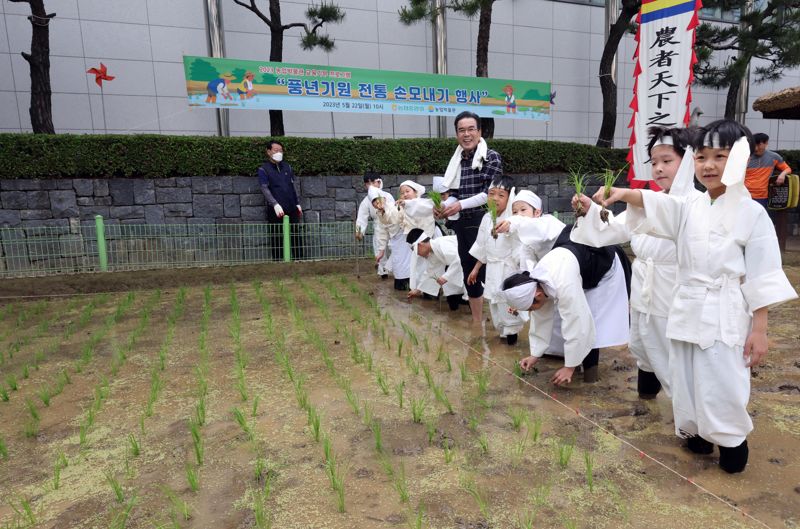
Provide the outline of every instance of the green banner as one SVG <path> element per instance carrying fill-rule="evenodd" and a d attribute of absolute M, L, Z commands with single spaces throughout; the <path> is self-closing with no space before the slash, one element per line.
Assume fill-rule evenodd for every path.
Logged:
<path fill-rule="evenodd" d="M 550 83 L 354 68 L 288 63 L 282 63 L 190 56 L 183 56 L 189 106 L 217 108 L 266 109 L 411 115 L 454 116 L 466 109 L 483 117 L 538 120 L 550 120 Z"/>

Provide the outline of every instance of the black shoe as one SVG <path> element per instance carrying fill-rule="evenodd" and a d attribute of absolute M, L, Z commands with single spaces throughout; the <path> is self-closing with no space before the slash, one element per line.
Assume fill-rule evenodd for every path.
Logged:
<path fill-rule="evenodd" d="M 745 439 L 739 446 L 731 448 L 720 446 L 719 449 L 720 453 L 719 466 L 726 472 L 732 474 L 742 472 L 745 468 L 748 462 L 749 450 L 747 442 Z"/>
<path fill-rule="evenodd" d="M 408 291 L 409 289 L 409 280 L 407 279 L 395 279 L 394 282 L 394 288 L 395 290 L 404 291 Z"/>
<path fill-rule="evenodd" d="M 460 306 L 461 296 L 462 295 L 458 294 L 447 296 L 447 300 L 448 306 L 451 311 L 457 311 Z"/>
<path fill-rule="evenodd" d="M 512 346 L 517 343 L 518 339 L 518 334 L 514 333 L 516 334 L 510 334 L 506 336 L 507 345 Z"/>
<path fill-rule="evenodd" d="M 382 280 L 385 280 L 389 278 L 388 274 L 383 274 L 380 276 Z"/>
<path fill-rule="evenodd" d="M 646 400 L 655 399 L 662 388 L 661 383 L 653 372 L 645 371 L 639 368 L 638 373 L 638 377 L 637 386 L 639 397 Z"/>
<path fill-rule="evenodd" d="M 688 438 L 686 447 L 692 452 L 696 454 L 707 455 L 711 454 L 714 448 L 714 444 L 704 439 L 698 435 L 696 435 Z"/>

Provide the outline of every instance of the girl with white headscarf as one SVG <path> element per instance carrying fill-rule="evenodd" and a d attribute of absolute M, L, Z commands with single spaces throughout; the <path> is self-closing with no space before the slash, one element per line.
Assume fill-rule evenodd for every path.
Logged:
<path fill-rule="evenodd" d="M 695 176 L 706 189 L 705 193 L 683 199 L 646 190 L 612 188 L 604 206 L 620 200 L 628 203 L 627 223 L 635 231 L 673 240 L 677 245 L 678 277 L 667 321 L 666 333 L 670 340 L 670 372 L 674 420 L 677 436 L 688 439 L 688 448 L 695 453 L 711 454 L 716 443 L 720 451 L 719 466 L 729 474 L 744 471 L 750 453 L 746 438 L 753 426 L 747 408 L 750 391 L 750 367 L 759 364 L 767 352 L 768 308 L 797 297 L 782 268 L 781 257 L 773 225 L 765 209 L 751 199 L 744 183 L 747 162 L 753 149 L 752 135 L 747 128 L 731 120 L 718 120 L 701 129 L 692 142 L 695 149 Z"/>
<path fill-rule="evenodd" d="M 383 229 L 376 230 L 377 244 L 376 263 L 380 263 L 388 248 L 390 252 L 391 271 L 394 277 L 394 288 L 398 290 L 408 290 L 411 264 L 411 252 L 409 246 L 406 242 L 401 221 L 403 217 L 397 216 L 397 210 L 394 203 L 384 197 L 384 192 L 377 187 L 371 186 L 368 190 L 368 199 L 376 211 L 376 217 Z"/>

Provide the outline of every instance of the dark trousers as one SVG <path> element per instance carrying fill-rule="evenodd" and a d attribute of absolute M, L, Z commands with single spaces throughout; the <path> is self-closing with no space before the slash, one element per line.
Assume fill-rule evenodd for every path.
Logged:
<path fill-rule="evenodd" d="M 466 217 L 462 211 L 462 216 L 451 225 L 457 238 L 458 246 L 458 252 L 463 272 L 464 283 L 467 293 L 470 298 L 479 298 L 483 296 L 483 287 L 482 285 L 485 280 L 485 266 L 480 269 L 476 283 L 472 285 L 467 285 L 467 278 L 478 260 L 468 252 L 476 240 L 483 215 L 481 211 Z"/>
<path fill-rule="evenodd" d="M 582 363 L 583 369 L 585 370 L 592 367 L 599 365 L 599 348 L 593 348 L 584 359 Z"/>
<path fill-rule="evenodd" d="M 283 220 L 276 215 L 273 208 L 267 206 L 267 223 L 274 225 L 270 226 L 269 239 L 269 243 L 272 259 L 278 261 L 283 261 L 283 235 L 282 226 Z M 291 246 L 291 255 L 293 260 L 298 260 L 303 258 L 302 217 L 298 211 L 295 209 L 288 214 L 290 220 Z M 275 226 L 276 224 L 281 226 Z"/>

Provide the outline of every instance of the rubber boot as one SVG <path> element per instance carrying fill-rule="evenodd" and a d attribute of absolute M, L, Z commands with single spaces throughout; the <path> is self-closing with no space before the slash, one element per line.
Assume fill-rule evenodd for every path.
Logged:
<path fill-rule="evenodd" d="M 518 334 L 514 333 L 516 334 L 510 334 L 506 336 L 507 345 L 512 346 L 516 344 L 518 340 Z"/>
<path fill-rule="evenodd" d="M 687 441 L 687 448 L 692 452 L 696 454 L 707 455 L 711 454 L 714 448 L 714 444 L 704 439 L 698 435 L 694 435 L 696 436 L 689 437 Z"/>
<path fill-rule="evenodd" d="M 653 372 L 645 371 L 639 368 L 638 373 L 637 387 L 639 398 L 646 400 L 656 399 L 655 398 L 662 388 L 661 383 Z"/>
<path fill-rule="evenodd" d="M 584 378 L 583 379 L 583 383 L 594 383 L 598 382 L 599 378 L 599 369 L 597 364 L 588 368 L 584 368 L 583 373 Z"/>
<path fill-rule="evenodd" d="M 742 472 L 745 468 L 747 464 L 749 455 L 749 450 L 747 440 L 744 440 L 739 446 L 731 448 L 721 446 L 719 447 L 720 453 L 719 466 L 726 472 L 732 474 Z"/>

